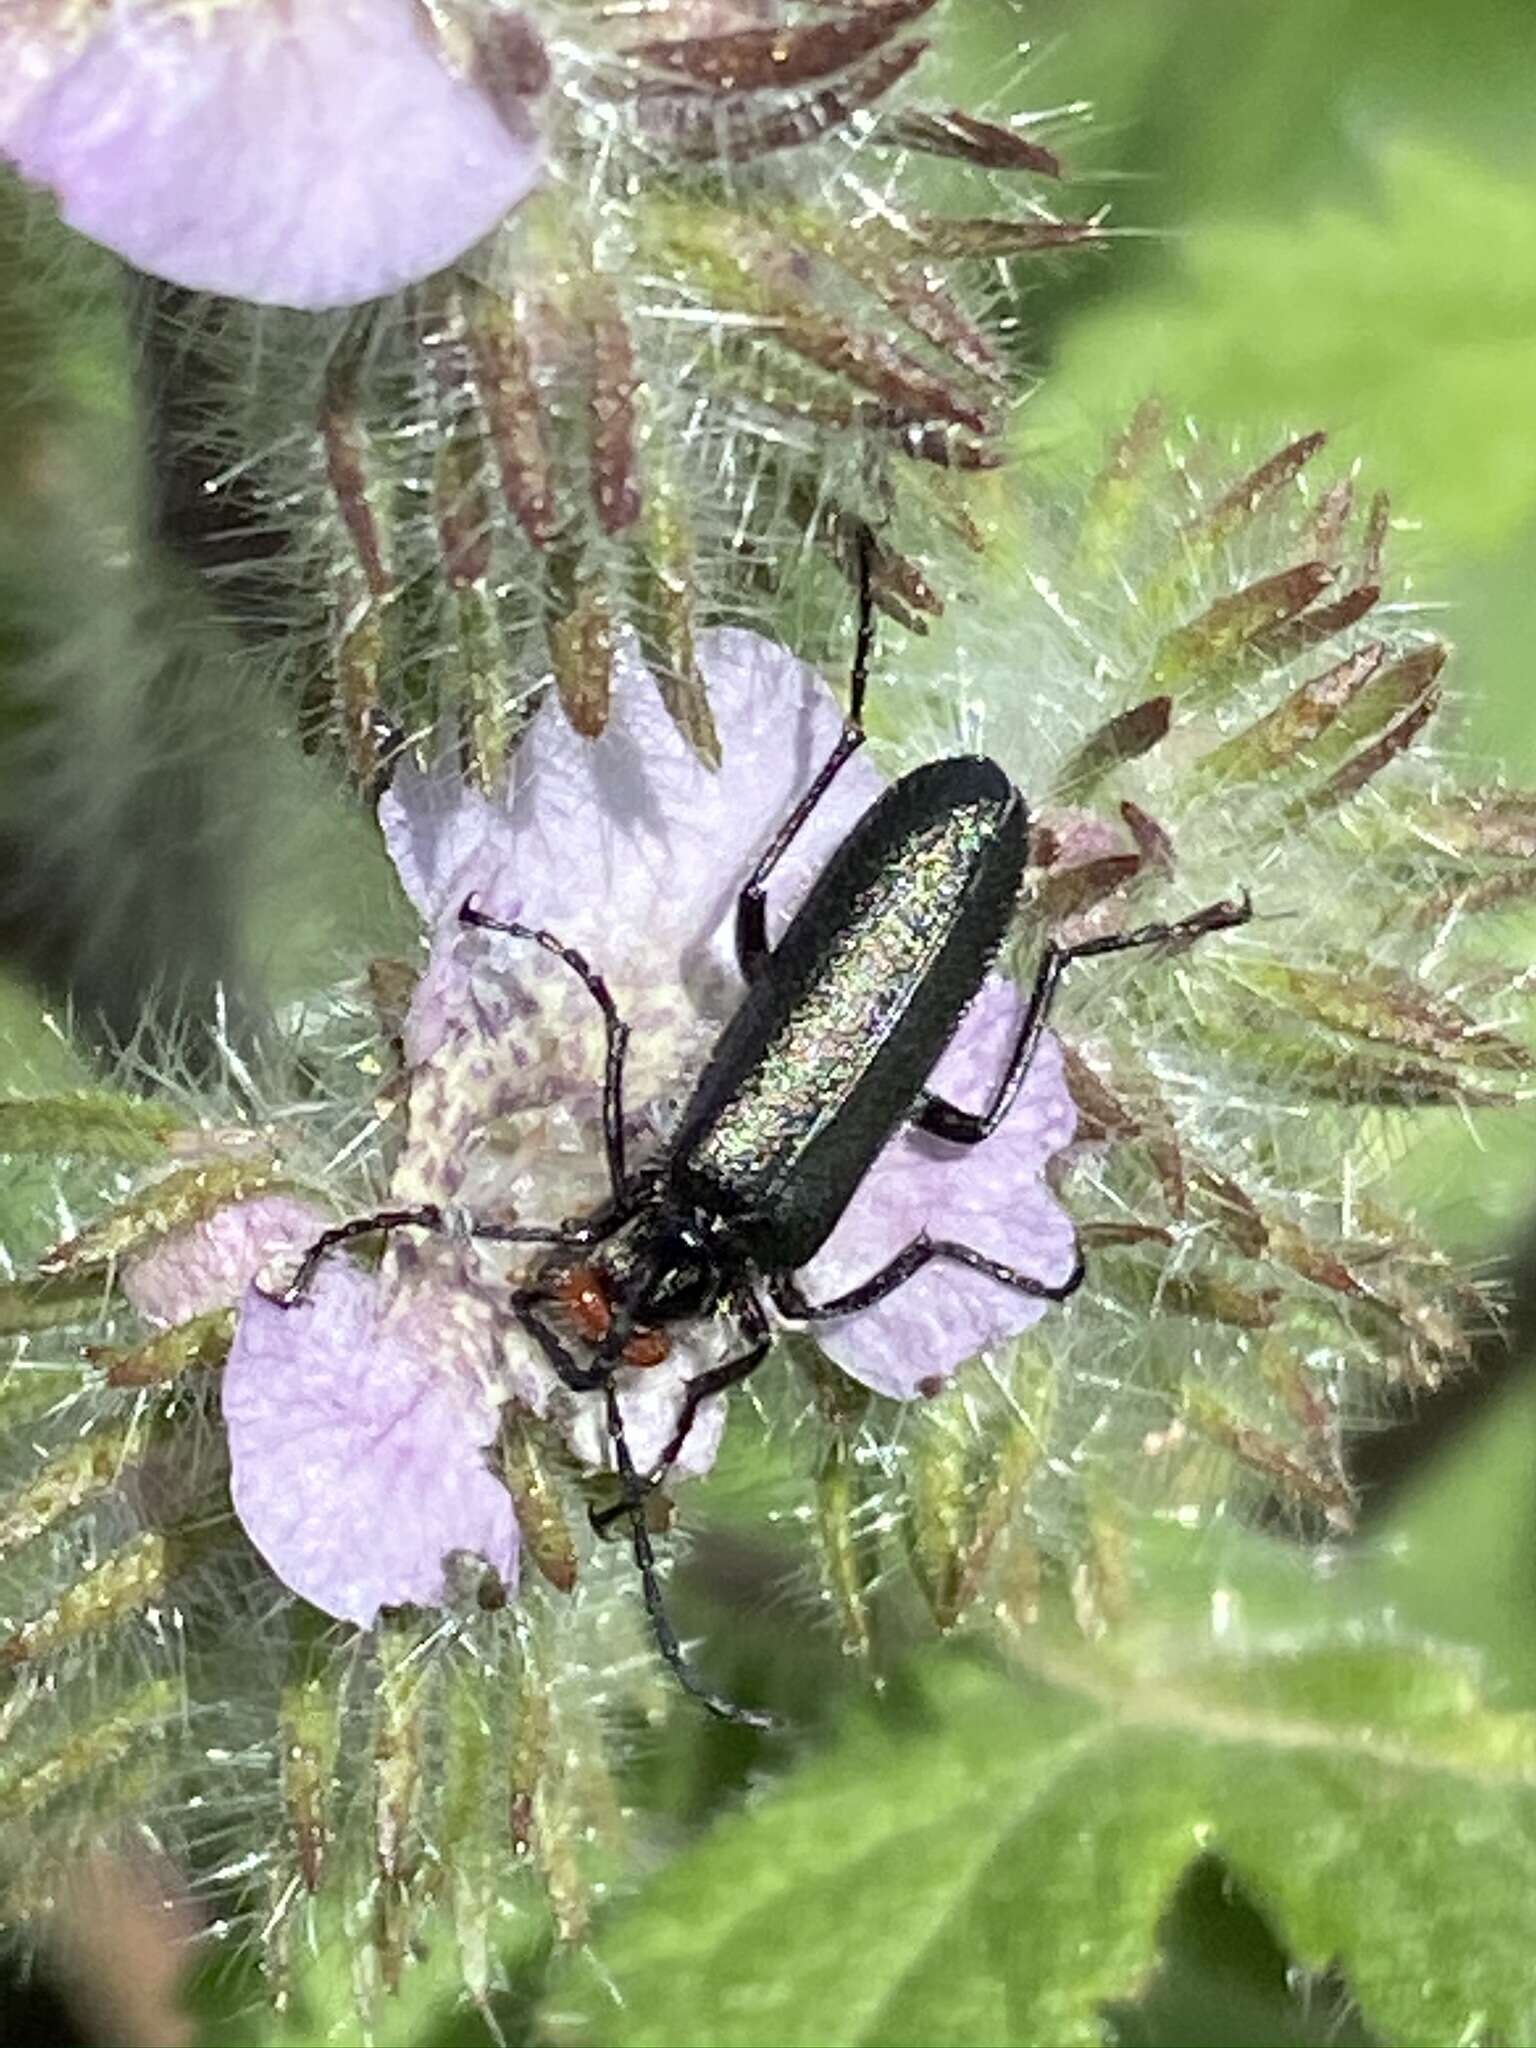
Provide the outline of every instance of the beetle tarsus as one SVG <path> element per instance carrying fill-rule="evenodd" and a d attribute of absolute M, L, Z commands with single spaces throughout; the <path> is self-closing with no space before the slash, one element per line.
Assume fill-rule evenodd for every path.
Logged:
<path fill-rule="evenodd" d="M 296 1307 L 305 1298 L 316 1271 L 331 1251 L 364 1236 L 387 1235 L 399 1228 L 415 1227 L 437 1232 L 446 1228 L 441 1210 L 435 1203 L 408 1208 L 386 1210 L 350 1220 L 325 1231 L 307 1248 L 291 1281 L 280 1293 L 267 1297 L 285 1309 Z"/>
<path fill-rule="evenodd" d="M 746 1350 L 686 1382 L 673 1435 L 650 1472 L 640 1482 L 647 1497 L 666 1482 L 681 1454 L 702 1404 L 745 1380 L 765 1361 L 773 1340 L 766 1316 L 755 1296 L 748 1291 L 737 1297 L 735 1307 L 749 1341 Z M 629 1503 L 622 1501 L 609 1507 L 589 1509 L 589 1522 L 600 1535 L 629 1512 Z"/>
<path fill-rule="evenodd" d="M 868 523 L 860 521 L 856 538 L 856 561 L 858 601 L 855 650 L 851 671 L 849 723 L 862 732 L 864 701 L 876 644 L 876 615 L 873 586 L 877 547 L 873 532 Z"/>
<path fill-rule="evenodd" d="M 613 1226 L 605 1216 L 585 1223 L 554 1226 L 485 1223 L 452 1219 L 438 1204 L 422 1204 L 414 1207 L 381 1211 L 349 1220 L 322 1233 L 305 1251 L 291 1281 L 280 1292 L 266 1296 L 278 1306 L 291 1309 L 304 1301 L 315 1272 L 333 1249 L 368 1235 L 388 1235 L 399 1229 L 420 1229 L 432 1234 L 505 1244 L 523 1244 L 580 1250 L 609 1234 Z"/>
<path fill-rule="evenodd" d="M 1254 912 L 1246 889 L 1239 899 L 1223 899 L 1174 922 L 1153 923 L 1125 932 L 1067 945 L 1047 944 L 1039 962 L 1013 1049 L 988 1106 L 982 1111 L 969 1111 L 933 1093 L 925 1093 L 914 1121 L 923 1132 L 955 1144 L 969 1146 L 981 1143 L 997 1129 L 1011 1110 L 1031 1065 L 1066 969 L 1075 961 L 1160 945 L 1190 944 L 1202 937 L 1248 923 Z"/>
<path fill-rule="evenodd" d="M 856 643 L 851 672 L 848 712 L 837 744 L 807 790 L 772 839 L 738 896 L 734 944 L 740 973 L 750 982 L 770 955 L 766 922 L 766 891 L 769 878 L 846 763 L 865 744 L 864 703 L 875 644 L 875 613 L 873 595 L 874 538 L 867 524 L 860 524 L 856 538 L 859 601 Z"/>
<path fill-rule="evenodd" d="M 931 1239 L 923 1232 L 865 1281 L 826 1302 L 814 1303 L 807 1298 L 792 1274 L 774 1275 L 768 1287 L 776 1308 L 791 1321 L 813 1323 L 855 1314 L 877 1305 L 935 1259 L 961 1264 L 1035 1299 L 1064 1302 L 1083 1285 L 1086 1264 L 1077 1254 L 1071 1271 L 1061 1283 L 1045 1283 L 957 1241 Z"/>

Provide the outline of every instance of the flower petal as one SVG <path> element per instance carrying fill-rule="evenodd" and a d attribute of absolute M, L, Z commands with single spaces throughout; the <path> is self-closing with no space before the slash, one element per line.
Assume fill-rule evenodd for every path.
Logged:
<path fill-rule="evenodd" d="M 620 1375 L 619 1398 L 629 1453 L 638 1472 L 645 1476 L 656 1466 L 677 1428 L 687 1382 L 705 1368 L 694 1347 L 675 1352 L 662 1366 Z M 605 1403 L 599 1395 L 572 1396 L 559 1389 L 545 1406 L 550 1418 L 558 1420 L 572 1453 L 588 1471 L 613 1470 L 614 1460 L 608 1434 Z M 726 1422 L 726 1398 L 717 1395 L 701 1404 L 672 1472 L 677 1479 L 700 1476 L 710 1469 L 717 1454 Z"/>
<path fill-rule="evenodd" d="M 0 139 L 14 130 L 31 103 L 67 64 L 89 34 L 88 20 L 78 11 L 61 20 L 53 0 L 11 0 L 0 41 Z"/>
<path fill-rule="evenodd" d="M 416 0 L 242 0 L 207 13 L 139 0 L 112 8 L 83 42 L 43 28 L 35 8 L 0 36 L 0 69 L 23 68 L 33 82 L 0 95 L 0 147 L 32 181 L 54 188 L 63 218 L 145 270 L 181 284 L 265 303 L 313 309 L 358 303 L 420 278 L 458 257 L 525 197 L 539 176 L 545 150 L 531 100 L 491 91 L 449 64 Z"/>
<path fill-rule="evenodd" d="M 578 737 L 550 697 L 518 752 L 503 830 L 454 782 L 412 775 L 400 784 L 388 818 L 391 848 L 416 899 L 440 906 L 431 962 L 414 999 L 406 1046 L 413 1067 L 409 1134 L 393 1193 L 531 1221 L 589 1212 L 606 1192 L 601 1139 L 602 1030 L 597 1007 L 571 968 L 524 941 L 462 928 L 457 910 L 469 892 L 490 915 L 551 930 L 601 972 L 631 1028 L 627 1094 L 634 1160 L 655 1145 L 741 992 L 732 943 L 736 897 L 757 858 L 830 754 L 842 727 L 836 700 L 814 673 L 774 644 L 736 628 L 704 635 L 699 650 L 723 743 L 724 767 L 712 775 L 683 743 L 632 650 L 620 657 L 608 730 L 595 742 Z M 885 1150 L 805 1280 L 815 1299 L 862 1281 L 922 1231 L 958 1240 L 1051 1285 L 1070 1275 L 1076 1253 L 1072 1225 L 1040 1178 L 1046 1162 L 1070 1141 L 1076 1122 L 1055 1042 L 1046 1038 L 1008 1119 L 985 1145 L 968 1151 L 904 1131 Z M 1043 1303 L 949 1262 L 936 1264 L 875 1309 L 827 1328 L 826 1349 L 858 1379 L 908 1399 L 992 1341 L 1030 1326 Z M 1004 1067 L 1023 1011 L 1020 992 L 994 977 L 977 998 L 935 1074 L 935 1086 L 961 1103 L 983 1104 Z M 770 886 L 770 932 L 782 930 L 829 853 L 884 786 L 870 762 L 855 756 L 815 812 Z M 628 1376 L 622 1397 L 637 1465 L 652 1463 L 674 1431 L 684 1380 L 710 1358 L 720 1330 L 679 1330 L 666 1367 Z M 502 1348 L 529 1403 L 558 1423 L 585 1464 L 609 1462 L 601 1402 L 572 1400 L 515 1331 Z M 679 1470 L 699 1469 L 712 1458 L 721 1420 L 706 1410 Z"/>
<path fill-rule="evenodd" d="M 798 1277 L 811 1300 L 825 1300 L 861 1283 L 922 1232 L 969 1246 L 1049 1285 L 1068 1278 L 1076 1257 L 1073 1223 L 1041 1178 L 1043 1168 L 1073 1137 L 1077 1112 L 1065 1085 L 1060 1045 L 1043 1035 L 1017 1100 L 996 1132 L 979 1146 L 963 1148 L 905 1129 L 881 1153 L 828 1242 Z M 818 1341 L 835 1362 L 866 1386 L 903 1400 L 928 1392 L 984 1347 L 1025 1330 L 1041 1318 L 1048 1304 L 950 1261 L 934 1261 L 874 1308 L 816 1327 Z M 1012 985 L 994 976 L 984 986 L 932 1078 L 934 1090 L 966 1107 L 981 1107 L 1005 1065 L 1023 1012 L 1023 997 Z"/>
<path fill-rule="evenodd" d="M 552 697 L 547 698 L 518 750 L 506 810 L 509 833 L 484 829 L 473 798 L 457 819 L 439 783 L 407 777 L 386 812 L 388 843 L 413 897 L 424 873 L 442 873 L 450 855 L 425 860 L 422 845 L 468 852 L 451 885 L 433 886 L 439 924 L 432 959 L 413 1006 L 406 1047 L 413 1063 L 429 1058 L 451 1030 L 476 1019 L 466 963 L 485 957 L 479 941 L 465 949 L 456 914 L 466 893 L 491 915 L 542 926 L 586 953 L 617 994 L 682 986 L 720 1023 L 740 994 L 731 941 L 736 897 L 754 862 L 835 745 L 842 723 L 836 700 L 814 671 L 775 644 L 744 629 L 721 628 L 700 636 L 698 651 L 722 745 L 723 766 L 712 772 L 689 749 L 664 709 L 650 674 L 629 649 L 618 655 L 608 728 L 595 742 L 577 735 Z M 773 880 L 769 928 L 781 930 L 833 846 L 880 793 L 883 781 L 868 760 L 856 756 L 842 772 Z"/>
<path fill-rule="evenodd" d="M 488 909 L 575 933 L 572 943 L 676 944 L 681 955 L 730 923 L 737 893 L 755 860 L 836 744 L 842 722 L 836 700 L 816 672 L 777 644 L 744 629 L 722 628 L 701 635 L 697 649 L 721 741 L 723 765 L 712 771 L 698 760 L 663 707 L 653 679 L 630 648 L 617 661 L 609 723 L 596 742 L 578 736 L 554 700 L 547 699 L 517 753 L 507 802 L 516 837 L 512 872 L 484 880 Z M 854 758 L 795 847 L 801 894 L 829 849 L 879 794 L 883 781 L 866 759 Z M 795 891 L 776 891 L 781 912 Z"/>
<path fill-rule="evenodd" d="M 152 1322 L 171 1325 L 214 1310 L 237 1306 L 253 1282 L 278 1279 L 277 1269 L 290 1268 L 333 1220 L 317 1207 L 286 1195 L 269 1195 L 223 1207 L 197 1225 L 176 1231 L 145 1252 L 124 1260 L 120 1275 L 122 1290 L 133 1307 Z"/>
<path fill-rule="evenodd" d="M 449 1596 L 445 1563 L 459 1552 L 482 1557 L 511 1587 L 518 1573 L 518 1538 L 510 1495 L 486 1466 L 485 1447 L 496 1433 L 497 1405 L 480 1378 L 484 1332 L 473 1319 L 474 1296 L 436 1283 L 406 1287 L 386 1301 L 380 1279 L 339 1258 L 320 1269 L 307 1300 L 288 1310 L 253 1290 L 246 1298 L 223 1381 L 235 1513 L 282 1583 L 326 1612 L 368 1627 L 381 1607 L 404 1604 L 441 1605 Z"/>
<path fill-rule="evenodd" d="M 466 783 L 449 761 L 424 772 L 407 758 L 400 760 L 389 787 L 379 801 L 378 816 L 387 849 L 405 893 L 427 924 L 455 917 L 476 877 L 499 872 L 515 857 L 516 848 L 506 811 Z"/>

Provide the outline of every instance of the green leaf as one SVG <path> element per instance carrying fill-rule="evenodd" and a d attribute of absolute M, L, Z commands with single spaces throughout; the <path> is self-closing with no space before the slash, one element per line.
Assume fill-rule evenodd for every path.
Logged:
<path fill-rule="evenodd" d="M 1334 1971 L 1318 1976 L 1298 1969 L 1288 1958 L 1272 1927 L 1219 1856 L 1204 1852 L 1185 1870 L 1159 1928 L 1160 1967 L 1136 2000 L 1107 2003 L 1102 2012 L 1111 2048 L 1375 2048 L 1375 2038 L 1362 2026 L 1347 1989 Z"/>
<path fill-rule="evenodd" d="M 0 1283 L 0 1338 L 84 1322 L 105 1306 L 106 1292 L 100 1273 L 83 1271 Z"/>
<path fill-rule="evenodd" d="M 1536 1389 L 1527 1370 L 1516 1375 L 1510 1389 L 1482 1410 L 1406 1485 L 1376 1529 L 1371 1569 L 1380 1596 L 1411 1626 L 1438 1633 L 1451 1630 L 1483 1651 L 1502 1704 L 1536 1708 Z"/>
<path fill-rule="evenodd" d="M 615 2048 L 870 2044 L 1101 2043 L 1101 2007 L 1133 1997 L 1157 1966 L 1160 1919 L 1181 1874 L 1202 1849 L 1218 1850 L 1310 1971 L 1345 1970 L 1372 2032 L 1407 2040 L 1457 2040 L 1476 2030 L 1528 2039 L 1536 2022 L 1526 1904 L 1536 1883 L 1536 1718 L 1488 1710 L 1469 1657 L 1395 1638 L 1278 1545 L 1243 1538 L 1218 1576 L 1208 1539 L 1163 1531 L 1154 1579 L 1185 1611 L 1108 1651 L 1043 1635 L 1026 1664 L 1006 1673 L 938 1654 L 880 1710 L 856 1714 L 832 1750 L 708 1835 L 598 1930 L 591 1956 L 567 1965 L 544 2017 L 554 2038 Z M 1303 1585 L 1307 1628 L 1295 1626 Z"/>
<path fill-rule="evenodd" d="M 5 1084 L 8 1090 L 30 1095 L 78 1088 L 91 1077 L 84 1059 L 76 1052 L 41 997 L 18 976 L 7 970 L 0 972 L 0 1042 L 6 1046 Z"/>
<path fill-rule="evenodd" d="M 1370 452 L 1372 471 L 1413 509 L 1432 517 L 1442 545 L 1494 546 L 1536 514 L 1528 429 L 1509 411 L 1536 371 L 1536 233 L 1529 180 L 1498 174 L 1445 147 L 1394 140 L 1380 152 L 1378 194 L 1347 188 L 1306 214 L 1272 223 L 1206 219 L 1180 239 L 1181 274 L 1107 302 L 1068 333 L 1058 376 L 1030 427 L 1045 432 L 1054 412 L 1128 407 L 1151 389 L 1200 417 L 1207 428 L 1299 419 L 1348 424 L 1352 442 Z"/>

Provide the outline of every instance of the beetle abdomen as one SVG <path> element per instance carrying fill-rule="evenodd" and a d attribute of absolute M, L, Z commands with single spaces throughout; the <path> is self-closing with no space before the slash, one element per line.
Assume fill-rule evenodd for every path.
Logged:
<path fill-rule="evenodd" d="M 1002 943 L 1017 901 L 1026 854 L 1027 823 L 1022 796 L 995 762 L 961 756 L 916 770 L 889 788 L 839 846 L 720 1037 L 668 1150 L 671 1181 L 682 1199 L 719 1216 L 729 1239 L 763 1267 L 803 1265 L 829 1234 L 877 1153 L 911 1110 Z"/>

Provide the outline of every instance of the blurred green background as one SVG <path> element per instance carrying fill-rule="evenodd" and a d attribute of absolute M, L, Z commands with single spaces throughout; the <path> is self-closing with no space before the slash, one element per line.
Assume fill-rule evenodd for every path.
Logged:
<path fill-rule="evenodd" d="M 1118 223 L 1138 230 L 1094 265 L 1062 265 L 1028 305 L 1046 381 L 1026 420 L 1042 446 L 1097 446 L 1109 421 L 1147 394 L 1260 452 L 1289 432 L 1321 427 L 1416 530 L 1397 534 L 1394 553 L 1456 647 L 1457 718 L 1443 742 L 1472 777 L 1500 765 L 1515 783 L 1536 782 L 1536 314 L 1536 11 L 1520 0 L 993 0 L 979 8 L 973 77 L 996 88 L 1024 42 L 1022 103 L 1043 108 L 1089 97 L 1095 118 L 1071 154 Z M 1394 1584 L 1414 1620 L 1492 1648 L 1515 1700 L 1536 1702 L 1536 1414 L 1527 1366 L 1536 1338 L 1536 1110 L 1425 1122 L 1400 1179 L 1428 1222 L 1485 1272 L 1496 1268 L 1510 1343 L 1484 1347 L 1480 1390 L 1456 1390 L 1406 1421 L 1398 1449 L 1366 1442 L 1356 1462 L 1365 1480 L 1407 1472 L 1406 1492 L 1379 1500 L 1384 1555 L 1402 1538 Z M 1536 961 L 1536 925 L 1526 924 L 1515 970 Z"/>
<path fill-rule="evenodd" d="M 1027 104 L 1049 106 L 1086 94 L 1097 114 L 1072 159 L 1112 174 L 1091 196 L 1111 202 L 1113 220 L 1138 231 L 1096 264 L 1063 266 L 1032 304 L 1047 381 L 1025 424 L 1046 447 L 1101 437 L 1106 423 L 1147 393 L 1259 453 L 1290 431 L 1327 428 L 1336 453 L 1364 462 L 1368 484 L 1391 491 L 1395 516 L 1419 530 L 1397 535 L 1393 554 L 1456 647 L 1460 714 L 1443 741 L 1460 763 L 1502 763 L 1515 782 L 1536 779 L 1536 694 L 1531 677 L 1536 555 L 1536 137 L 1529 92 L 1536 61 L 1536 11 L 1513 0 L 1139 0 L 1001 0 L 987 9 L 994 81 L 1019 40 L 1034 45 L 1023 75 Z M 1435 1208 L 1439 1229 L 1474 1256 L 1503 1246 L 1536 1199 L 1536 1147 L 1529 1115 L 1467 1125 L 1449 1116 L 1404 1173 L 1405 1193 Z"/>

